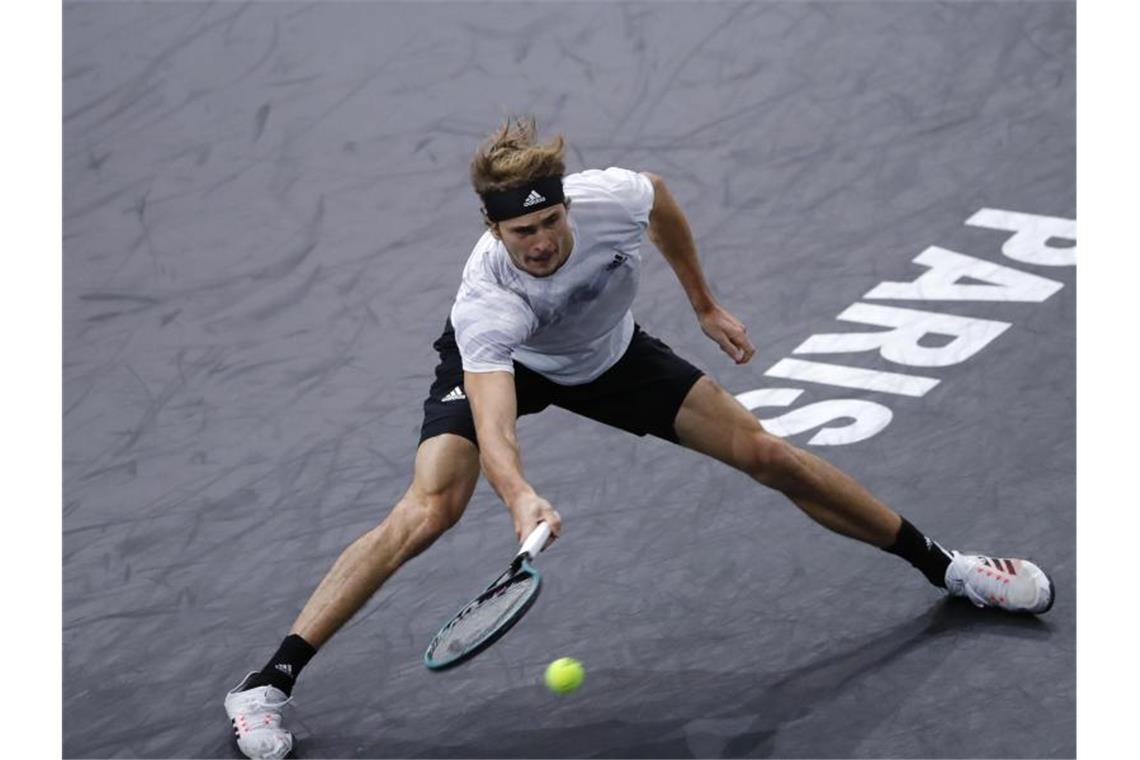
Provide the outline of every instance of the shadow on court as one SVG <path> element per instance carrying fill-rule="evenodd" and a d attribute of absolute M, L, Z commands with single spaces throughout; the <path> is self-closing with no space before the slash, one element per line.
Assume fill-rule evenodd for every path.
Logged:
<path fill-rule="evenodd" d="M 859 755 L 865 740 L 874 737 L 894 748 L 893 756 L 953 757 L 955 747 L 937 747 L 923 739 L 921 727 L 896 724 L 892 719 L 926 682 L 912 672 L 946 658 L 957 639 L 1006 638 L 1037 642 L 1052 635 L 1048 622 L 1030 617 L 998 616 L 976 609 L 965 601 L 946 599 L 913 620 L 866 639 L 850 642 L 791 670 L 771 673 L 752 672 L 747 649 L 722 658 L 723 667 L 740 666 L 737 672 L 608 669 L 589 673 L 580 693 L 557 698 L 535 686 L 501 694 L 496 700 L 474 705 L 457 720 L 442 721 L 433 741 L 389 740 L 372 736 L 302 737 L 293 755 L 298 758 L 343 756 L 480 758 L 503 757 L 709 758 L 730 757 L 847 757 Z M 848 707 L 822 715 L 818 709 L 834 702 Z M 537 723 L 561 723 L 559 728 L 527 728 Z M 462 734 L 475 735 L 468 741 L 446 741 Z M 1013 746 L 1001 752 L 1006 756 L 1020 756 Z M 628 715 L 630 702 L 636 703 L 636 717 Z"/>

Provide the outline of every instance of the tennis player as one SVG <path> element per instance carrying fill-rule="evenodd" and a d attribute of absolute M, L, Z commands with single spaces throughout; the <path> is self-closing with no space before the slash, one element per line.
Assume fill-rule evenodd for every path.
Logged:
<path fill-rule="evenodd" d="M 282 725 L 281 712 L 303 667 L 401 565 L 427 548 L 461 517 L 482 471 L 506 506 L 520 541 L 541 521 L 549 522 L 554 540 L 562 530 L 562 516 L 524 474 L 516 434 L 516 418 L 554 405 L 640 436 L 653 435 L 719 460 L 780 492 L 818 524 L 907 560 L 933 585 L 982 607 L 1037 614 L 1051 608 L 1054 586 L 1042 570 L 1028 561 L 948 552 L 837 468 L 765 431 L 754 415 L 706 374 L 640 327 L 631 312 L 642 262 L 642 238 L 647 235 L 674 270 L 702 330 L 735 364 L 747 364 L 755 350 L 743 324 L 714 298 L 704 276 L 687 220 L 664 181 L 655 175 L 616 167 L 565 174 L 563 137 L 539 143 L 534 120 L 509 120 L 476 152 L 469 172 L 487 227 L 468 258 L 449 318 L 434 346 L 440 358 L 424 409 L 424 418 L 410 487 L 382 522 L 348 546 L 321 581 L 280 646 L 261 671 L 251 673 L 225 697 L 225 706 L 241 750 L 250 758 L 281 758 L 291 750 L 294 736 Z"/>

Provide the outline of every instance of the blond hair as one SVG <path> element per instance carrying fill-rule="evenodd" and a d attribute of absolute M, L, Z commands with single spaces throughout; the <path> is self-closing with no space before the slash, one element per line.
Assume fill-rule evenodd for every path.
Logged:
<path fill-rule="evenodd" d="M 470 167 L 470 176 L 475 192 L 480 194 L 514 188 L 544 177 L 561 176 L 565 173 L 564 149 L 565 143 L 563 136 L 559 134 L 546 144 L 538 144 L 536 120 L 532 117 L 527 118 L 511 117 L 493 134 L 487 138 L 474 155 Z"/>

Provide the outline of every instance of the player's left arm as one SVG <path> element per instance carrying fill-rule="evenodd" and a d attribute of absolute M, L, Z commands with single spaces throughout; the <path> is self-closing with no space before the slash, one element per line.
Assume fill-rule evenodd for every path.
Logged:
<path fill-rule="evenodd" d="M 702 330 L 713 340 L 738 364 L 748 363 L 756 350 L 748 337 L 744 325 L 716 301 L 709 288 L 699 261 L 696 245 L 690 227 L 676 200 L 660 177 L 647 172 L 641 172 L 653 184 L 654 196 L 647 233 L 650 239 L 661 252 L 674 271 L 696 314 Z"/>

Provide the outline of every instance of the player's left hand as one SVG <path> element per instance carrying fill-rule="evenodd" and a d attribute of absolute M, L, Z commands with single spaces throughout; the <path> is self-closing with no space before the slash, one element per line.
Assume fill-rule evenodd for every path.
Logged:
<path fill-rule="evenodd" d="M 744 325 L 725 309 L 718 304 L 714 304 L 709 308 L 698 313 L 698 319 L 703 332 L 716 343 L 739 365 L 747 363 L 755 352 L 755 348 L 749 339 Z"/>

